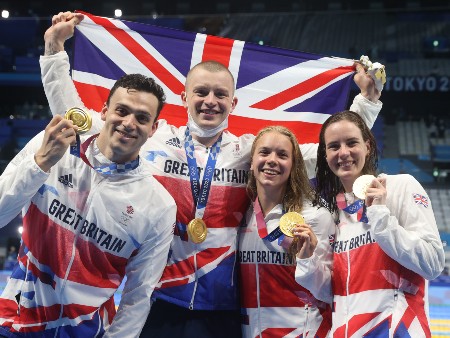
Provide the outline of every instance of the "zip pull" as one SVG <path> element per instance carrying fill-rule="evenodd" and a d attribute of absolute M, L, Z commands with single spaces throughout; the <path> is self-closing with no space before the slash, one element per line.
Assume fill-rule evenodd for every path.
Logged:
<path fill-rule="evenodd" d="M 398 292 L 397 288 L 394 292 L 394 300 L 397 301 L 398 297 Z"/>
<path fill-rule="evenodd" d="M 15 296 L 15 298 L 18 304 L 17 313 L 17 314 L 20 318 L 20 303 L 21 295 L 21 291 L 19 291 Z"/>
<path fill-rule="evenodd" d="M 189 306 L 189 310 L 193 310 L 194 306 L 193 307 L 193 302 L 191 302 Z"/>

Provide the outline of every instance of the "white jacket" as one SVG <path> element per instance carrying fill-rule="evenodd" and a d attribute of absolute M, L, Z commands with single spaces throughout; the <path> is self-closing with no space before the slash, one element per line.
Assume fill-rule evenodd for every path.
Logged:
<path fill-rule="evenodd" d="M 331 309 L 327 292 L 324 299 L 319 291 L 315 298 L 310 292 L 295 281 L 296 257 L 287 252 L 286 246 L 277 239 L 271 242 L 267 239 L 263 239 L 259 236 L 255 212 L 250 207 L 247 217 L 247 222 L 240 228 L 239 237 L 239 255 L 241 284 L 241 314 L 244 320 L 242 326 L 244 338 L 264 337 L 268 336 L 279 337 L 327 337 L 331 327 Z M 334 221 L 328 210 L 312 206 L 310 202 L 305 202 L 301 212 L 306 224 L 310 225 L 321 243 L 328 243 L 330 236 L 334 236 Z M 280 219 L 283 214 L 282 207 L 280 203 L 264 217 L 268 234 L 278 228 Z M 316 254 L 326 266 L 331 266 L 333 255 L 328 244 L 316 249 Z M 291 243 L 284 238 L 284 242 Z"/>
<path fill-rule="evenodd" d="M 431 337 L 428 321 L 427 280 L 437 277 L 444 268 L 444 251 L 439 235 L 430 200 L 422 186 L 411 175 L 387 175 L 387 196 L 386 205 L 374 205 L 367 208 L 368 223 L 358 222 L 355 214 L 349 215 L 340 210 L 335 242 L 329 249 L 334 251 L 334 265 L 331 279 L 331 271 L 315 254 L 309 259 L 299 261 L 296 272 L 296 280 L 313 292 L 320 290 L 333 290 L 333 337 L 360 337 L 371 334 L 389 337 Z"/>
<path fill-rule="evenodd" d="M 0 335 L 5 328 L 14 332 L 28 332 L 29 337 L 52 337 L 56 336 L 99 337 L 106 331 L 105 337 L 123 337 L 125 332 L 128 337 L 138 337 L 150 309 L 149 298 L 165 267 L 172 238 L 176 211 L 174 200 L 162 186 L 153 178 L 146 162 L 141 160 L 137 168 L 122 174 L 103 175 L 95 171 L 80 159 L 67 152 L 49 173 L 43 172 L 34 161 L 34 155 L 42 142 L 43 132 L 32 139 L 7 167 L 0 178 L 0 226 L 4 226 L 22 210 L 24 230 L 17 264 L 0 299 Z M 94 140 L 85 154 L 93 165 L 110 163 L 99 151 Z M 116 316 L 112 297 L 126 275 L 127 279 L 122 295 L 122 299 Z"/>

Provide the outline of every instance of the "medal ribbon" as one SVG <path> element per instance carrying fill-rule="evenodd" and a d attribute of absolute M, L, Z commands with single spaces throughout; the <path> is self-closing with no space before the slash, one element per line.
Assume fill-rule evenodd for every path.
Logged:
<path fill-rule="evenodd" d="M 200 187 L 200 177 L 194 152 L 195 149 L 192 137 L 187 127 L 185 134 L 185 139 L 184 146 L 186 154 L 189 171 L 189 175 L 191 186 L 191 190 L 196 209 L 195 214 L 195 218 L 203 218 L 212 182 L 214 171 L 221 145 L 222 135 L 221 135 L 211 148 L 209 154 L 203 177 L 202 183 Z"/>
<path fill-rule="evenodd" d="M 70 154 L 80 158 L 89 166 L 98 172 L 102 174 L 109 175 L 119 173 L 123 173 L 127 171 L 132 170 L 137 168 L 139 164 L 139 156 L 134 160 L 127 162 L 123 164 L 112 163 L 96 167 L 93 166 L 88 159 L 85 154 L 87 149 L 91 143 L 99 134 L 91 135 L 86 141 L 81 144 L 79 135 L 77 133 L 76 138 L 76 144 L 70 146 Z"/>
<path fill-rule="evenodd" d="M 283 235 L 282 231 L 281 231 L 279 226 L 269 234 L 267 230 L 267 225 L 264 219 L 262 211 L 257 197 L 253 203 L 253 206 L 256 218 L 257 227 L 259 236 L 263 239 L 272 242 L 279 238 L 279 237 Z"/>
<path fill-rule="evenodd" d="M 339 193 L 336 197 L 337 205 L 339 209 L 349 214 L 352 214 L 357 213 L 357 220 L 361 222 L 368 223 L 368 219 L 366 213 L 366 207 L 364 201 L 359 199 L 350 205 L 347 206 L 347 204 L 344 193 Z"/>

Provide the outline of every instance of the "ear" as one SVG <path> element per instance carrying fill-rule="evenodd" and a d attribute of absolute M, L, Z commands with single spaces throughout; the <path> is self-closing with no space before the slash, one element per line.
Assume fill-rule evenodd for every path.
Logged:
<path fill-rule="evenodd" d="M 365 143 L 367 149 L 367 153 L 369 154 L 371 150 L 371 148 L 369 140 L 368 139 Z"/>
<path fill-rule="evenodd" d="M 152 126 L 148 134 L 148 138 L 152 137 L 155 132 L 157 129 L 158 125 L 158 121 L 155 121 Z"/>
<path fill-rule="evenodd" d="M 188 108 L 187 97 L 187 95 L 185 91 L 181 92 L 181 97 L 182 103 L 184 107 L 184 108 Z"/>
<path fill-rule="evenodd" d="M 233 97 L 232 102 L 230 113 L 231 114 L 234 110 L 238 102 L 238 98 L 237 97 Z"/>
<path fill-rule="evenodd" d="M 104 122 L 106 120 L 106 116 L 108 108 L 106 102 L 105 102 L 100 113 L 101 114 L 101 118 Z"/>
<path fill-rule="evenodd" d="M 366 162 L 368 159 L 371 155 L 371 148 L 369 140 L 368 139 L 365 143 L 367 151 L 366 156 Z"/>

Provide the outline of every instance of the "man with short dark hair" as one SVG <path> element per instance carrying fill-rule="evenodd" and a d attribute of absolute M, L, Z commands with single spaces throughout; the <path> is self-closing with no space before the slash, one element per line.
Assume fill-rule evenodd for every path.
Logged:
<path fill-rule="evenodd" d="M 155 122 L 165 101 L 163 90 L 153 79 L 137 74 L 123 76 L 116 82 L 100 114 L 104 124 L 99 134 L 88 136 L 76 134 L 89 128 L 89 119 L 78 124 L 84 117 L 82 109 L 69 110 L 65 118 L 55 115 L 45 130 L 32 139 L 11 162 L 0 177 L 0 226 L 6 225 L 22 210 L 24 228 L 18 259 L 7 285 L 0 298 L 0 337 L 134 337 L 140 334 L 150 308 L 149 299 L 166 265 L 175 222 L 176 208 L 174 200 L 152 175 L 147 162 L 139 156 L 140 148 L 156 130 Z M 112 297 L 124 278 L 127 278 L 117 315 Z"/>

